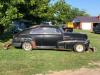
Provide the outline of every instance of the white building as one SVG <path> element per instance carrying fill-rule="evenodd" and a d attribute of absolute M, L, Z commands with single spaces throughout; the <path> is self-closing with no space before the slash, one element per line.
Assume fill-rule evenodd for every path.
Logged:
<path fill-rule="evenodd" d="M 92 31 L 94 26 L 98 24 L 99 22 L 100 24 L 100 16 L 95 17 L 83 16 L 79 16 L 75 18 L 74 17 L 73 23 L 74 21 L 74 27 L 79 29 L 86 30 L 91 30 Z"/>

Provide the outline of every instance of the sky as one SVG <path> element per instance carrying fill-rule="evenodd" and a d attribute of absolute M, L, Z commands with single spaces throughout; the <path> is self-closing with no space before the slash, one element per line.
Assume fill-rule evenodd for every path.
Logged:
<path fill-rule="evenodd" d="M 66 2 L 72 6 L 73 7 L 79 8 L 80 10 L 84 10 L 89 14 L 92 16 L 96 16 L 100 15 L 100 0 L 65 0 L 65 2 Z"/>
<path fill-rule="evenodd" d="M 80 10 L 84 10 L 89 14 L 92 16 L 96 16 L 100 15 L 100 0 L 65 0 L 65 2 L 69 4 L 73 7 L 79 8 Z M 55 2 L 59 0 L 51 0 Z"/>

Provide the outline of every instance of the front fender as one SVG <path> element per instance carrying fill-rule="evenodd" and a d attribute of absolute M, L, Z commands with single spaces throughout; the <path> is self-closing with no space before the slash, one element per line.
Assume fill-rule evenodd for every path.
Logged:
<path fill-rule="evenodd" d="M 64 41 L 59 41 L 58 43 L 58 47 L 63 47 L 64 48 L 68 47 L 69 48 L 73 48 L 74 45 L 78 43 L 80 43 L 84 44 L 86 48 L 88 48 L 90 43 L 90 41 L 88 40 L 68 40 Z"/>

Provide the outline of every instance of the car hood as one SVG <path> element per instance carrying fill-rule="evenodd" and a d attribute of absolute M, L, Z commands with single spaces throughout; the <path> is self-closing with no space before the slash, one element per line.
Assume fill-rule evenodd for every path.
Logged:
<path fill-rule="evenodd" d="M 66 32 L 68 33 L 64 33 L 64 40 L 87 40 L 88 38 L 89 37 L 85 34 L 81 33 L 70 33 Z"/>

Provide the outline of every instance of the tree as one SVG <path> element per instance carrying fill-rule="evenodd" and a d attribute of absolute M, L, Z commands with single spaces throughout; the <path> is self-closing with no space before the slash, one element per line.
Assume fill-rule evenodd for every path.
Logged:
<path fill-rule="evenodd" d="M 23 15 L 18 12 L 16 11 L 18 11 L 16 7 L 8 0 L 3 0 L 5 1 L 0 1 L 0 7 L 1 5 L 0 10 L 0 24 L 6 27 L 8 27 L 11 22 L 11 20 L 18 18 L 19 18 L 23 17 L 20 15 Z"/>
<path fill-rule="evenodd" d="M 56 20 L 60 23 L 65 23 L 65 22 L 67 19 L 68 14 L 69 14 L 71 9 L 70 5 L 67 4 L 67 3 L 60 1 L 58 1 L 58 2 L 53 5 L 55 6 L 52 6 L 54 12 L 54 16 L 53 14 L 55 20 Z"/>
<path fill-rule="evenodd" d="M 80 8 L 74 8 L 70 5 L 67 3 L 63 1 L 65 0 L 61 0 L 57 1 L 54 5 L 51 6 L 51 10 L 49 10 L 53 13 L 52 17 L 52 21 L 53 20 L 57 21 L 57 23 L 65 23 L 69 21 L 72 21 L 74 17 L 75 18 L 77 16 L 84 16 L 88 15 L 85 11 L 81 10 L 78 9 Z M 50 14 L 50 13 L 49 12 L 49 14 Z"/>
<path fill-rule="evenodd" d="M 19 19 L 27 19 L 35 21 L 33 22 L 38 22 L 39 19 L 41 21 L 46 18 L 47 14 L 46 14 L 48 10 L 48 6 L 49 0 L 0 0 L 0 25 L 2 25 L 6 27 L 11 26 L 8 24 L 10 24 L 12 20 Z"/>
<path fill-rule="evenodd" d="M 35 24 L 40 23 L 43 21 L 53 21 L 59 23 L 64 23 L 68 21 L 70 21 L 75 17 L 79 15 L 79 16 L 82 15 L 86 15 L 86 12 L 84 11 L 82 11 L 77 8 L 73 8 L 63 0 L 59 0 L 54 4 L 53 5 L 51 4 L 50 3 L 51 0 L 0 0 L 0 25 L 2 25 L 6 27 L 4 28 L 9 28 L 7 27 L 11 25 L 9 24 L 13 21 L 12 20 L 24 19 L 28 20 L 32 20 Z"/>
<path fill-rule="evenodd" d="M 71 13 L 71 19 L 75 18 L 77 16 L 88 16 L 90 15 L 86 13 L 85 10 L 79 10 L 79 8 L 72 8 Z"/>

